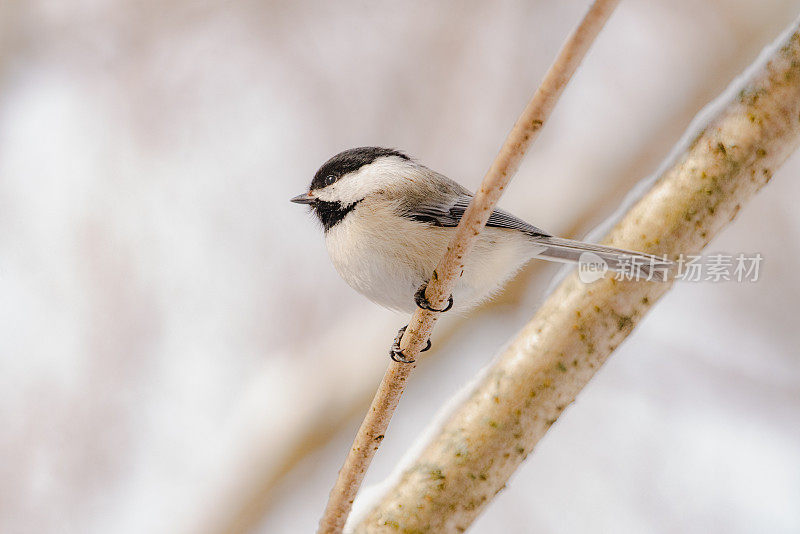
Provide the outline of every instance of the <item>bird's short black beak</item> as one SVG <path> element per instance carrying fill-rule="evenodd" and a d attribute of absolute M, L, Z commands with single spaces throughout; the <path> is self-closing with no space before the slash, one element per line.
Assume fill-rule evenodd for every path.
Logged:
<path fill-rule="evenodd" d="M 313 204 L 318 199 L 309 193 L 305 193 L 294 197 L 290 199 L 290 202 L 301 204 Z"/>

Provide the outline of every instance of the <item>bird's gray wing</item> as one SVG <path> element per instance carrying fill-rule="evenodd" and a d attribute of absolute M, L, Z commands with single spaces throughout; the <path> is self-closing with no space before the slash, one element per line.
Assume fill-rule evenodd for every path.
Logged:
<path fill-rule="evenodd" d="M 413 205 L 407 206 L 404 215 L 418 221 L 441 227 L 453 227 L 457 226 L 473 197 L 468 194 L 462 194 L 442 202 L 434 202 L 428 201 Z M 509 213 L 499 209 L 495 209 L 490 216 L 487 223 L 487 227 L 503 228 L 521 231 L 532 236 L 549 236 L 550 234 L 528 223 Z"/>

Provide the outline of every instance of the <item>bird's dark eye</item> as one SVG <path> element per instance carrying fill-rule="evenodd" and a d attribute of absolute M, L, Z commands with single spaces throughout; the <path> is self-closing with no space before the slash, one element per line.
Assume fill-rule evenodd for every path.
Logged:
<path fill-rule="evenodd" d="M 328 175 L 327 177 L 326 175 L 324 182 L 325 186 L 327 186 L 332 185 L 335 181 L 336 183 L 336 177 L 333 175 Z"/>

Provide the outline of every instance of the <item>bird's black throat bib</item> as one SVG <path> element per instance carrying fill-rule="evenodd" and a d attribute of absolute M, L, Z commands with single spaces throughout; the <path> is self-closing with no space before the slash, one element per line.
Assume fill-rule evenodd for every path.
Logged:
<path fill-rule="evenodd" d="M 312 207 L 315 213 L 321 222 L 326 232 L 343 220 L 345 216 L 349 213 L 358 205 L 360 201 L 347 205 L 340 202 L 330 202 L 317 200 Z"/>

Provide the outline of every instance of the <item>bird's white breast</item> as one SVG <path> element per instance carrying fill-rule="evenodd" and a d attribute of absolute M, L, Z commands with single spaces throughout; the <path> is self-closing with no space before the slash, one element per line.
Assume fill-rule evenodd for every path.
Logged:
<path fill-rule="evenodd" d="M 414 294 L 418 287 L 427 281 L 443 255 L 455 229 L 435 227 L 397 215 L 396 208 L 390 201 L 372 201 L 358 205 L 344 219 L 326 232 L 326 245 L 335 268 L 349 285 L 375 302 L 389 308 L 409 312 L 415 309 Z M 453 294 L 456 309 L 466 309 L 487 298 L 535 254 L 536 250 L 522 232 L 488 227 L 481 235 L 465 266 L 463 275 L 458 281 Z"/>
<path fill-rule="evenodd" d="M 437 240 L 435 235 L 427 236 L 421 231 L 422 227 L 419 223 L 395 215 L 390 203 L 371 202 L 368 207 L 360 204 L 338 224 L 326 232 L 326 244 L 334 266 L 345 281 L 355 289 L 379 304 L 397 310 L 409 311 L 414 309 L 413 293 L 425 280 L 426 273 L 432 273 L 443 249 L 436 249 Z"/>

